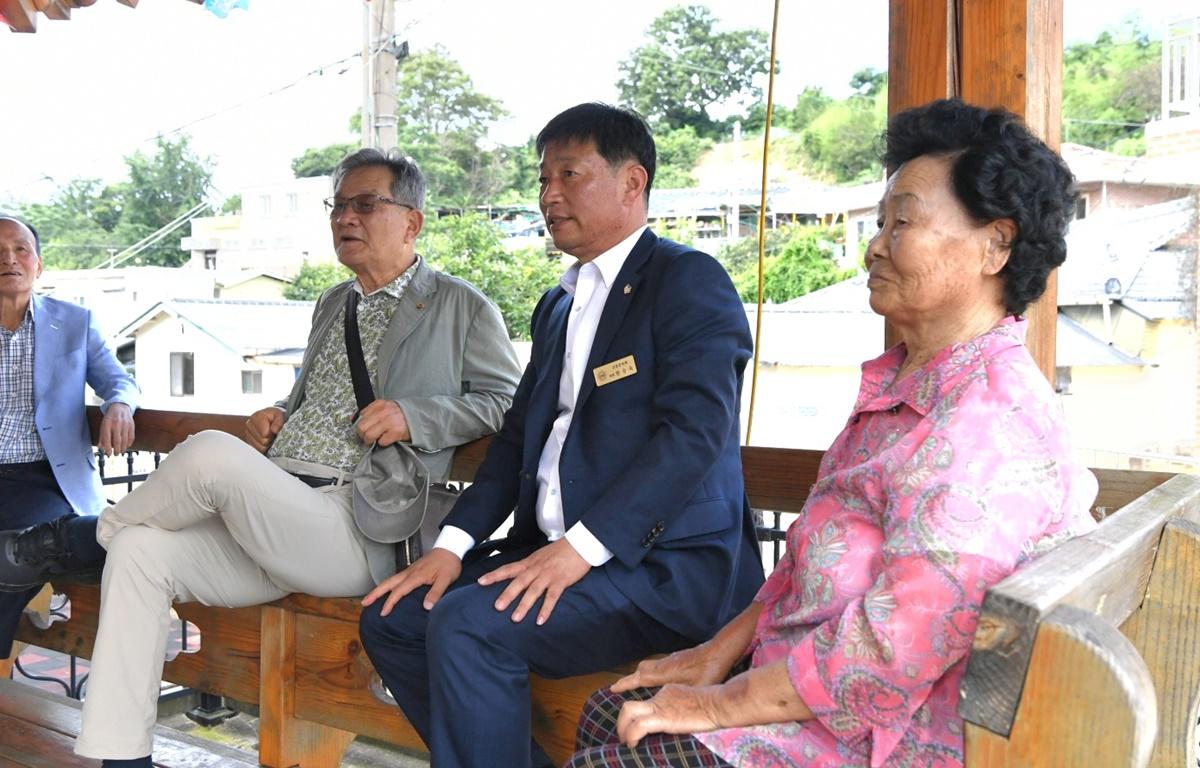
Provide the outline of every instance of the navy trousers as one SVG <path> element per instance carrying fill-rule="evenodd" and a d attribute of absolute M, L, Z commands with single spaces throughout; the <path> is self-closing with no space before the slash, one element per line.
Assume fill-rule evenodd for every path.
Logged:
<path fill-rule="evenodd" d="M 493 605 L 507 583 L 481 587 L 475 581 L 482 574 L 531 554 L 537 547 L 526 547 L 467 564 L 461 576 L 430 612 L 421 606 L 427 589 L 422 587 L 399 602 L 387 617 L 379 615 L 382 600 L 361 612 L 360 635 L 366 652 L 410 723 L 430 747 L 433 768 L 522 768 L 552 764 L 531 739 L 531 712 L 528 676 L 531 671 L 547 678 L 560 678 L 600 671 L 654 654 L 674 651 L 695 644 L 642 612 L 612 584 L 603 568 L 596 568 L 562 595 L 547 623 L 538 627 L 534 607 L 520 624 L 511 620 L 512 607 L 501 613 Z"/>
<path fill-rule="evenodd" d="M 36 462 L 24 465 L 0 464 L 0 530 L 19 530 L 66 515 L 75 514 L 59 487 L 48 462 Z M 10 656 L 13 639 L 22 610 L 41 588 L 36 587 L 23 592 L 0 592 L 0 658 Z"/>

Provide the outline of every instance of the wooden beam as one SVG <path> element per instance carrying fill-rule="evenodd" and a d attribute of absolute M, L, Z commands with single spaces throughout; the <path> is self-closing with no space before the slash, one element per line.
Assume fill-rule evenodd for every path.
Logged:
<path fill-rule="evenodd" d="M 1057 151 L 1061 133 L 1062 45 L 1063 0 L 989 0 L 962 3 L 960 26 L 961 32 L 961 97 L 966 101 L 988 107 L 1002 107 L 1022 117 L 1031 130 Z M 1054 381 L 1056 353 L 1057 273 L 1052 273 L 1042 298 L 1026 310 L 1029 327 L 1026 345 L 1039 367 L 1050 381 Z"/>
<path fill-rule="evenodd" d="M 935 100 L 952 96 L 954 92 L 954 0 L 890 0 L 888 84 L 888 117 L 903 111 Z M 890 348 L 901 341 L 891 322 L 885 322 L 884 348 Z"/>
<path fill-rule="evenodd" d="M 37 11 L 32 0 L 0 0 L 0 14 L 14 32 L 27 33 L 36 32 Z"/>
<path fill-rule="evenodd" d="M 63 0 L 34 0 L 34 2 L 40 12 L 44 14 L 48 19 L 63 21 L 70 20 L 71 16 L 71 5 Z"/>
<path fill-rule="evenodd" d="M 985 107 L 1002 107 L 1023 117 L 1032 130 L 1057 151 L 1061 134 L 1062 0 L 890 0 L 889 71 L 889 116 L 932 100 L 953 96 Z M 1054 379 L 1057 300 L 1056 274 L 1051 274 L 1045 295 L 1024 313 L 1030 323 L 1026 346 L 1049 381 Z M 898 340 L 890 326 L 885 331 L 885 342 L 889 347 Z"/>

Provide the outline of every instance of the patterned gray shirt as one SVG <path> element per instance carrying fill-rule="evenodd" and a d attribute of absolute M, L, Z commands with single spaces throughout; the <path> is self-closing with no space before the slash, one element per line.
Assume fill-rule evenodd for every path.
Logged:
<path fill-rule="evenodd" d="M 304 395 L 300 405 L 288 419 L 268 451 L 268 456 L 298 459 L 344 470 L 353 469 L 368 448 L 359 439 L 351 419 L 357 408 L 345 345 L 344 306 L 316 353 L 306 381 Z M 359 331 L 369 378 L 375 380 L 379 347 L 390 321 L 419 265 L 419 258 L 412 266 L 390 283 L 361 298 L 357 311 Z M 357 281 L 352 290 L 362 291 Z"/>
<path fill-rule="evenodd" d="M 0 325 L 0 463 L 32 462 L 44 459 L 45 455 L 34 421 L 33 377 L 34 355 L 34 321 L 30 307 L 21 324 L 13 332 Z"/>

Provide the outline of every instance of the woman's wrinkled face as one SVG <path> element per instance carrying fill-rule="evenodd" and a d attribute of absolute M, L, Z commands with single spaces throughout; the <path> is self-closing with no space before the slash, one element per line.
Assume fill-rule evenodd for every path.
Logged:
<path fill-rule="evenodd" d="M 905 162 L 889 180 L 879 207 L 878 234 L 869 242 L 865 257 L 872 310 L 896 323 L 927 323 L 966 317 L 983 302 L 1000 303 L 998 273 L 1007 258 L 1007 245 L 993 223 L 978 224 L 968 213 L 951 190 L 951 157 L 926 155 Z"/>

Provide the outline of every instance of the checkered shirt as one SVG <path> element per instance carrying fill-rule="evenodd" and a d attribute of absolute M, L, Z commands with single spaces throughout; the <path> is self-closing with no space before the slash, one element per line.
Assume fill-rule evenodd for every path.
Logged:
<path fill-rule="evenodd" d="M 0 463 L 32 462 L 44 459 L 45 455 L 34 421 L 33 375 L 34 359 L 34 323 L 31 307 L 21 324 L 13 332 L 0 325 Z"/>

